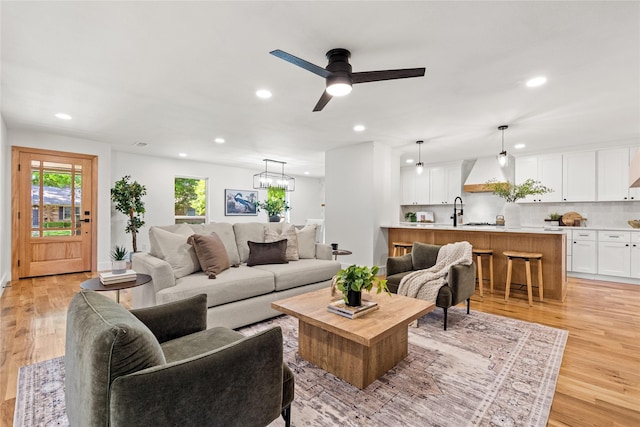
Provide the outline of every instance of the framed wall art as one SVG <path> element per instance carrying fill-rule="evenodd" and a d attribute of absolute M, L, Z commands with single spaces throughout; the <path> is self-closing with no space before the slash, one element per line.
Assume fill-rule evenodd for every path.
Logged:
<path fill-rule="evenodd" d="M 257 191 L 245 190 L 225 189 L 225 216 L 239 216 L 250 215 L 257 216 L 258 193 Z"/>

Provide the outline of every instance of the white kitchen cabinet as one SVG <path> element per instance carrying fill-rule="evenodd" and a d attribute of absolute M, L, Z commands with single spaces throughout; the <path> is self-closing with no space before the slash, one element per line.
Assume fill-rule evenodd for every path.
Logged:
<path fill-rule="evenodd" d="M 630 232 L 622 232 L 598 231 L 598 274 L 604 275 L 626 277 L 630 277 L 631 269 L 631 236 Z"/>
<path fill-rule="evenodd" d="M 597 270 L 597 236 L 595 230 L 572 230 L 572 264 L 571 271 L 582 273 L 590 273 L 595 274 Z"/>
<path fill-rule="evenodd" d="M 543 185 L 553 190 L 551 193 L 540 195 L 531 195 L 522 200 L 524 203 L 539 202 L 557 202 L 562 201 L 563 181 L 563 159 L 561 154 L 556 154 L 552 155 L 530 156 L 519 157 L 516 159 L 515 172 L 515 180 L 516 184 L 520 184 L 527 179 L 533 179 L 540 182 Z"/>
<path fill-rule="evenodd" d="M 428 169 L 423 170 L 422 174 L 418 175 L 414 166 L 409 168 L 403 168 L 401 171 L 401 205 L 425 205 L 429 204 L 429 173 Z"/>
<path fill-rule="evenodd" d="M 597 185 L 598 189 L 597 196 L 597 201 L 611 201 L 640 200 L 640 188 L 629 188 L 629 168 L 630 160 L 637 149 L 633 147 L 617 148 L 597 151 Z"/>
<path fill-rule="evenodd" d="M 631 232 L 631 249 L 630 254 L 631 258 L 630 263 L 630 274 L 631 278 L 640 279 L 640 232 Z"/>
<path fill-rule="evenodd" d="M 567 230 L 565 231 L 566 237 L 566 270 L 568 271 L 572 271 L 572 246 L 573 248 L 572 232 L 571 230 Z"/>
<path fill-rule="evenodd" d="M 429 166 L 430 194 L 430 204 L 453 204 L 456 196 L 461 196 L 462 190 L 462 185 L 461 176 L 462 172 L 460 163 L 434 166 Z"/>
<path fill-rule="evenodd" d="M 596 151 L 588 151 L 586 152 L 572 152 L 563 154 L 563 187 L 562 189 L 563 201 L 571 202 L 584 201 L 596 201 Z"/>

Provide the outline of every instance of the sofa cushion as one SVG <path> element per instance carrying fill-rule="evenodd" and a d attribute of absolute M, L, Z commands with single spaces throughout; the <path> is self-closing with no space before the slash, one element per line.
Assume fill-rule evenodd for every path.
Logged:
<path fill-rule="evenodd" d="M 227 251 L 230 265 L 240 265 L 240 260 L 233 225 L 230 223 L 209 223 L 201 226 L 203 230 L 201 234 L 208 234 L 214 232 L 220 237 Z"/>
<path fill-rule="evenodd" d="M 248 241 L 248 243 L 250 250 L 249 256 L 247 260 L 247 266 L 251 267 L 251 266 L 267 264 L 279 264 L 288 263 L 286 255 L 287 243 L 287 239 L 268 243 L 263 243 Z"/>
<path fill-rule="evenodd" d="M 149 231 L 150 249 L 150 253 L 156 257 L 165 260 L 170 264 L 176 279 L 183 277 L 200 270 L 200 265 L 194 248 L 187 243 L 187 238 L 193 234 L 192 230 L 188 225 L 182 224 L 182 227 L 177 227 L 175 232 L 170 232 L 158 227 L 151 227 Z"/>
<path fill-rule="evenodd" d="M 331 280 L 334 275 L 340 270 L 341 266 L 339 262 L 331 260 L 303 259 L 296 262 L 284 265 L 280 264 L 263 265 L 252 267 L 254 269 L 258 269 L 270 272 L 275 276 L 275 290 L 280 291 L 327 280 Z"/>
<path fill-rule="evenodd" d="M 248 241 L 259 242 L 264 242 L 265 224 L 252 222 L 253 223 L 236 223 L 232 225 L 234 230 L 236 243 L 241 263 L 246 262 L 249 256 L 249 250 Z"/>
<path fill-rule="evenodd" d="M 215 350 L 245 338 L 245 335 L 228 328 L 220 327 L 214 327 L 209 329 L 186 335 L 166 342 L 161 344 L 167 363 L 183 360 L 195 356 L 200 356 L 205 353 Z"/>
<path fill-rule="evenodd" d="M 207 274 L 210 279 L 215 279 L 216 275 L 230 267 L 229 260 L 225 246 L 219 236 L 215 233 L 211 233 L 206 235 L 198 234 L 194 234 L 188 238 L 187 243 L 191 244 L 194 248 L 200 265 L 203 271 Z"/>
<path fill-rule="evenodd" d="M 301 229 L 302 230 L 297 230 L 298 250 L 300 259 L 308 259 L 315 258 L 316 240 L 316 225 L 314 224 L 312 225 L 308 225 Z"/>
<path fill-rule="evenodd" d="M 265 229 L 265 243 L 275 242 L 282 240 L 287 240 L 286 253 L 286 259 L 289 261 L 295 261 L 299 259 L 297 234 L 295 226 L 288 224 L 284 224 L 282 227 L 282 232 L 280 233 L 268 228 Z"/>
<path fill-rule="evenodd" d="M 165 303 L 179 300 L 199 294 L 207 294 L 207 306 L 211 307 L 270 293 L 275 290 L 274 275 L 270 272 L 242 265 L 240 267 L 227 269 L 219 274 L 215 281 L 209 280 L 205 273 L 196 273 L 176 280 L 176 285 L 172 287 L 163 289 L 156 294 L 157 304 Z"/>

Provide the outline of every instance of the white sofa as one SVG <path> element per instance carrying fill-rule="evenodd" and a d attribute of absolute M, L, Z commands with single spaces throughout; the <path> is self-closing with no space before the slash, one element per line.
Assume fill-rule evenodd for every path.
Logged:
<path fill-rule="evenodd" d="M 329 286 L 332 278 L 340 270 L 340 263 L 332 259 L 331 246 L 316 242 L 316 226 L 307 226 L 295 232 L 300 259 L 283 264 L 270 264 L 248 267 L 246 263 L 249 256 L 248 241 L 265 243 L 265 233 L 267 229 L 281 234 L 284 223 L 213 223 L 201 225 L 190 225 L 182 224 L 150 228 L 150 253 L 133 253 L 132 266 L 135 272 L 149 274 L 152 278 L 152 283 L 133 289 L 132 305 L 136 308 L 172 302 L 203 293 L 207 295 L 207 319 L 209 327 L 218 326 L 237 328 L 282 314 L 271 308 L 270 302 Z M 193 247 L 186 242 L 191 234 L 209 234 L 215 232 L 224 244 L 230 263 L 240 265 L 220 272 L 214 280 L 201 270 Z"/>

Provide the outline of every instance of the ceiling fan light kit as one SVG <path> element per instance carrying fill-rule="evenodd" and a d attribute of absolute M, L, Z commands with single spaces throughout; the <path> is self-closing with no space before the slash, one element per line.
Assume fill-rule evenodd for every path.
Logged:
<path fill-rule="evenodd" d="M 498 127 L 498 130 L 502 131 L 502 143 L 501 148 L 502 150 L 497 157 L 499 163 L 501 167 L 506 167 L 508 164 L 508 156 L 506 151 L 504 148 L 504 132 L 508 127 L 508 125 L 502 125 Z"/>
<path fill-rule="evenodd" d="M 424 76 L 425 72 L 425 68 L 386 70 L 353 73 L 349 60 L 351 54 L 347 49 L 339 48 L 329 50 L 326 54 L 328 61 L 327 67 L 323 68 L 278 49 L 270 52 L 273 55 L 324 78 L 326 83 L 326 89 L 318 101 L 313 110 L 314 112 L 322 110 L 333 97 L 345 96 L 351 92 L 353 84 Z"/>

